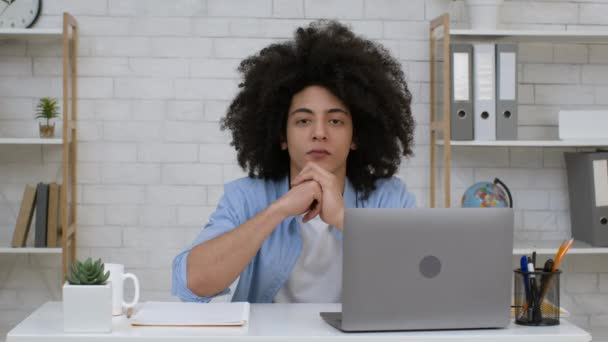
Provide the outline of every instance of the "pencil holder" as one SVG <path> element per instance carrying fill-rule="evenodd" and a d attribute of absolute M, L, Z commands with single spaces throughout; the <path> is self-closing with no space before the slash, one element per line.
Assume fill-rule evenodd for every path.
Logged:
<path fill-rule="evenodd" d="M 515 324 L 534 326 L 547 326 L 559 324 L 560 306 L 560 270 L 549 272 L 537 269 L 533 272 L 522 272 L 521 269 L 514 270 L 514 304 Z"/>

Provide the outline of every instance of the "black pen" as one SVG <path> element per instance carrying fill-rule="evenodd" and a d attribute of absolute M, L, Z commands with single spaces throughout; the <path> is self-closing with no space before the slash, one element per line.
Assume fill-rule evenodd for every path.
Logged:
<path fill-rule="evenodd" d="M 529 316 L 528 318 L 530 322 L 538 323 L 537 319 L 539 312 L 539 302 L 538 304 L 539 293 L 538 288 L 534 266 L 532 262 L 528 263 L 528 268 L 530 287 L 530 294 L 531 292 L 529 307 Z"/>
<path fill-rule="evenodd" d="M 536 282 L 533 278 L 530 278 L 531 288 L 531 316 L 529 316 L 529 322 L 538 323 L 542 322 L 542 318 L 541 307 L 539 301 L 539 293 L 538 288 Z"/>
<path fill-rule="evenodd" d="M 533 289 L 533 282 L 532 278 L 529 278 L 530 293 L 530 297 L 527 304 L 527 315 L 528 321 L 529 323 L 533 322 L 534 316 L 534 308 L 535 296 L 535 292 Z"/>
<path fill-rule="evenodd" d="M 542 304 L 542 300 L 543 301 L 549 286 L 551 280 L 552 274 L 552 270 L 554 262 L 553 259 L 548 259 L 545 263 L 543 269 L 543 274 L 541 277 L 541 287 L 540 300 Z"/>

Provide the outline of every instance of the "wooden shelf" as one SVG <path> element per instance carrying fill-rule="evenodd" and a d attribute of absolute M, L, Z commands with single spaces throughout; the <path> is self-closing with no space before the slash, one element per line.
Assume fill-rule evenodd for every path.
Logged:
<path fill-rule="evenodd" d="M 71 239 L 74 234 L 76 230 L 76 226 L 74 224 L 70 224 L 67 231 L 67 236 L 68 242 L 72 240 Z"/>
<path fill-rule="evenodd" d="M 0 248 L 0 254 L 62 254 L 62 248 L 48 248 L 26 247 L 16 248 L 4 246 Z"/>
<path fill-rule="evenodd" d="M 5 246 L 0 245 L 0 254 L 63 254 L 62 247 L 51 247 L 53 248 L 45 247 L 35 247 L 31 246 L 25 247 L 14 247 L 3 245 Z M 67 242 L 68 246 L 72 246 L 73 242 L 73 235 L 75 231 L 75 224 L 70 224 L 68 232 Z M 60 232 L 57 242 L 59 244 L 61 244 L 62 235 Z"/>
<path fill-rule="evenodd" d="M 513 254 L 516 255 L 530 254 L 534 251 L 541 255 L 555 255 L 562 241 L 552 241 L 515 241 L 514 246 Z M 594 247 L 582 241 L 575 240 L 568 252 L 569 255 L 574 254 L 608 254 L 608 247 Z"/>
<path fill-rule="evenodd" d="M 450 30 L 450 36 L 457 39 L 462 39 L 473 40 L 477 39 L 496 40 L 532 41 L 548 41 L 552 42 L 575 41 L 604 41 L 608 40 L 608 31 L 551 31 L 529 30 L 482 30 L 460 29 Z"/>
<path fill-rule="evenodd" d="M 45 145 L 61 145 L 63 142 L 62 138 L 0 138 L 0 144 L 26 145 L 38 145 L 36 144 Z"/>
<path fill-rule="evenodd" d="M 61 28 L 40 28 L 24 29 L 22 28 L 18 29 L 2 28 L 0 31 L 0 40 L 13 39 L 19 39 L 23 40 L 32 39 L 38 40 L 39 39 L 60 39 L 63 33 Z"/>
<path fill-rule="evenodd" d="M 489 141 L 478 141 L 474 140 L 470 141 L 458 141 L 452 140 L 450 143 L 451 146 L 485 146 L 490 147 L 494 146 L 531 147 L 608 147 L 608 140 L 511 140 Z M 446 143 L 442 140 L 438 140 L 436 144 L 442 145 Z"/>
<path fill-rule="evenodd" d="M 62 147 L 61 160 L 61 177 L 64 189 L 60 194 L 58 213 L 61 227 L 68 227 L 58 242 L 61 247 L 55 248 L 37 248 L 33 247 L 15 248 L 9 247 L 6 241 L 4 246 L 0 246 L 0 253 L 26 253 L 57 254 L 61 255 L 63 280 L 67 273 L 69 263 L 74 262 L 77 248 L 75 238 L 78 224 L 76 208 L 77 194 L 75 190 L 77 182 L 76 166 L 77 162 L 76 154 L 77 144 L 76 130 L 77 126 L 77 101 L 78 77 L 76 65 L 78 65 L 77 40 L 79 30 L 77 21 L 71 14 L 64 12 L 62 16 L 62 23 L 59 28 L 0 29 L 0 40 L 23 40 L 27 41 L 40 40 L 60 44 L 62 64 L 61 73 L 63 84 L 61 95 L 63 102 L 61 120 L 62 135 L 51 138 L 38 138 L 34 132 L 31 137 L 0 137 L 0 145 L 57 145 Z"/>

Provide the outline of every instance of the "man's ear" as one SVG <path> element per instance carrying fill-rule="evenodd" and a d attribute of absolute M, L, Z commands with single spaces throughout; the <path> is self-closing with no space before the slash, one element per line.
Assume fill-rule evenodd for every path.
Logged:
<path fill-rule="evenodd" d="M 280 144 L 282 150 L 286 150 L 287 148 L 287 143 L 285 142 L 281 142 L 281 146 Z"/>
<path fill-rule="evenodd" d="M 356 150 L 357 148 L 357 144 L 354 142 L 352 142 L 351 145 L 351 150 Z"/>

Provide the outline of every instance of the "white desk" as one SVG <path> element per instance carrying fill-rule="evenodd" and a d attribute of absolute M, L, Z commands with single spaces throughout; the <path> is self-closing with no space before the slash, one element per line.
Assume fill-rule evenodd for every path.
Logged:
<path fill-rule="evenodd" d="M 189 328 L 149 327 L 131 327 L 125 316 L 114 317 L 112 333 L 100 334 L 63 333 L 62 302 L 47 302 L 8 333 L 6 342 L 57 341 L 123 341 L 127 342 L 142 341 L 226 341 L 266 341 L 270 340 L 281 341 L 330 341 L 343 340 L 374 341 L 378 340 L 395 341 L 471 341 L 563 342 L 567 341 L 576 342 L 591 341 L 591 337 L 588 333 L 563 319 L 560 325 L 551 327 L 526 327 L 512 324 L 506 329 L 445 331 L 366 333 L 342 333 L 327 325 L 319 316 L 319 311 L 340 311 L 340 304 L 251 304 L 250 323 L 245 327 Z"/>

